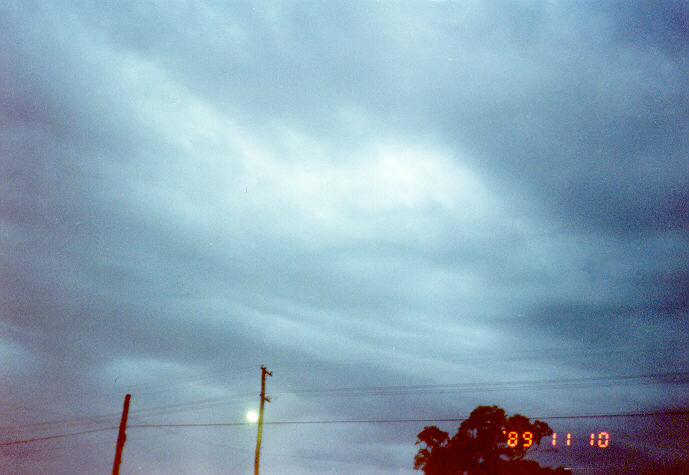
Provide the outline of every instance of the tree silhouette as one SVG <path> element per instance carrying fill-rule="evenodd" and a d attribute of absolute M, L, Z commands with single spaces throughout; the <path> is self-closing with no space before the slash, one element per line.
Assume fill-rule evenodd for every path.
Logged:
<path fill-rule="evenodd" d="M 532 423 L 529 419 L 518 414 L 508 417 L 503 409 L 496 406 L 479 406 L 471 413 L 470 417 L 462 422 L 452 439 L 447 432 L 442 431 L 435 426 L 427 426 L 418 435 L 417 444 L 426 444 L 420 448 L 414 459 L 414 469 L 423 470 L 426 475 L 471 474 L 477 473 L 498 474 L 568 473 L 563 469 L 542 468 L 536 461 L 522 459 L 531 448 L 539 445 L 542 438 L 553 433 L 546 423 L 537 420 Z"/>

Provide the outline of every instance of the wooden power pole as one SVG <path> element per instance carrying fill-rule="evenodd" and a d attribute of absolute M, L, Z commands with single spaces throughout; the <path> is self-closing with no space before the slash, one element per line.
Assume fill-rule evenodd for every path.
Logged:
<path fill-rule="evenodd" d="M 117 440 L 115 458 L 114 458 L 112 474 L 115 475 L 119 475 L 119 468 L 120 466 L 123 448 L 126 440 L 126 426 L 128 414 L 131 395 L 127 393 L 124 400 L 123 410 L 120 423 L 118 436 Z"/>
<path fill-rule="evenodd" d="M 257 439 L 255 455 L 254 470 L 254 475 L 259 475 L 259 463 L 262 433 L 264 406 L 264 402 L 270 402 L 270 398 L 265 396 L 265 387 L 266 375 L 272 376 L 272 372 L 269 372 L 262 364 L 261 369 L 262 373 L 261 378 L 261 382 L 260 405 L 257 432 Z"/>

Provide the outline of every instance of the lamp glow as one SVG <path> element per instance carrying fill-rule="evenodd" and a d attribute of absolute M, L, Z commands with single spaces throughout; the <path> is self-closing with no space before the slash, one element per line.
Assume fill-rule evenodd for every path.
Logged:
<path fill-rule="evenodd" d="M 258 413 L 254 412 L 256 411 L 251 410 L 246 413 L 246 418 L 249 422 L 254 423 L 258 421 L 259 417 Z"/>

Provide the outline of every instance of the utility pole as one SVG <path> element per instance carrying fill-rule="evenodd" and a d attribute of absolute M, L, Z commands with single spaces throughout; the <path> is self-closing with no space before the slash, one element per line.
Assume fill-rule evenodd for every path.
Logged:
<path fill-rule="evenodd" d="M 119 475 L 119 468 L 120 466 L 123 448 L 126 440 L 126 426 L 128 414 L 131 395 L 127 393 L 124 400 L 123 410 L 120 423 L 118 436 L 117 440 L 115 458 L 114 458 L 112 474 L 115 475 Z"/>
<path fill-rule="evenodd" d="M 262 373 L 261 378 L 261 383 L 260 404 L 257 434 L 257 439 L 255 455 L 254 470 L 254 475 L 259 475 L 259 463 L 262 433 L 264 406 L 265 401 L 270 402 L 270 398 L 265 396 L 265 387 L 266 375 L 272 376 L 272 372 L 269 372 L 262 364 L 261 369 Z"/>

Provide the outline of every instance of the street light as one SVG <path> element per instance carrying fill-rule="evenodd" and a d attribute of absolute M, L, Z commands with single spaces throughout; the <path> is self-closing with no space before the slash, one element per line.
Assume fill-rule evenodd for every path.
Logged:
<path fill-rule="evenodd" d="M 251 410 L 246 413 L 246 418 L 250 423 L 254 423 L 258 421 L 259 417 L 258 413 L 255 411 Z"/>

